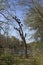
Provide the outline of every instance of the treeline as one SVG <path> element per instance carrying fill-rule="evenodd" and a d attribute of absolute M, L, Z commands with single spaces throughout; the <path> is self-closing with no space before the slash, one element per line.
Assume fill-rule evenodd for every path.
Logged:
<path fill-rule="evenodd" d="M 3 35 L 0 35 L 0 48 L 7 52 L 8 52 L 15 53 L 13 52 L 19 53 L 17 52 L 21 49 L 23 49 L 23 42 L 20 42 L 19 40 L 12 36 L 13 37 L 7 37 Z"/>

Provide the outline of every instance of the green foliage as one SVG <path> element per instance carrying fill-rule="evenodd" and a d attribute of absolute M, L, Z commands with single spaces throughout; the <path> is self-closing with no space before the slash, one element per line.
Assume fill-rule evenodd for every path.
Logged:
<path fill-rule="evenodd" d="M 38 43 L 34 43 L 30 44 L 30 45 L 32 49 L 32 53 L 33 51 L 32 56 L 30 55 L 28 59 L 22 57 L 22 58 L 17 55 L 8 53 L 4 53 L 4 51 L 2 52 L 1 48 L 0 50 L 0 54 L 1 52 L 0 57 L 0 65 L 43 65 L 43 61 L 42 63 L 43 59 L 43 50 L 42 52 L 43 49 L 39 47 L 43 45 L 42 44 L 37 42 Z M 38 49 L 38 50 L 37 51 L 37 49 Z M 41 51 L 40 52 L 40 50 L 41 50 Z M 36 54 L 36 52 L 37 52 L 37 53 Z"/>
<path fill-rule="evenodd" d="M 1 3 L 2 0 L 0 0 Z"/>
<path fill-rule="evenodd" d="M 14 59 L 12 55 L 8 55 L 2 54 L 0 57 L 0 65 L 13 65 L 14 63 Z"/>
<path fill-rule="evenodd" d="M 39 65 L 39 60 L 36 58 L 34 58 L 34 65 Z"/>
<path fill-rule="evenodd" d="M 26 23 L 32 28 L 30 29 L 34 29 L 38 31 L 33 35 L 36 41 L 40 40 L 37 38 L 41 38 L 40 39 L 43 43 L 43 6 L 42 8 L 41 3 L 40 5 L 38 1 L 38 3 L 34 2 L 33 6 L 32 4 L 32 9 L 31 7 L 26 18 L 25 19 Z"/>
<path fill-rule="evenodd" d="M 19 40 L 14 37 L 9 38 L 11 37 L 5 37 L 4 35 L 0 35 L 0 48 L 6 47 L 6 46 L 10 48 L 17 48 L 19 45 Z"/>
<path fill-rule="evenodd" d="M 0 0 L 0 11 L 5 9 L 8 5 L 8 1 L 6 0 Z M 4 3 L 4 4 L 3 5 L 3 3 Z"/>

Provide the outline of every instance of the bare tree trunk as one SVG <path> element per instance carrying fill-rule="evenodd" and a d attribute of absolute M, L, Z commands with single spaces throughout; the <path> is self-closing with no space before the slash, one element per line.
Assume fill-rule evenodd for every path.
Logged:
<path fill-rule="evenodd" d="M 27 59 L 27 46 L 25 42 L 25 56 Z"/>
<path fill-rule="evenodd" d="M 23 36 L 24 47 L 25 57 L 27 58 L 28 57 L 27 52 L 27 46 L 25 38 Z"/>

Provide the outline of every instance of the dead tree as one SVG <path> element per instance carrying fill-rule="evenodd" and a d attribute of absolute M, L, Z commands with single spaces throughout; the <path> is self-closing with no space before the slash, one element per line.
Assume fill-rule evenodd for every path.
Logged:
<path fill-rule="evenodd" d="M 27 57 L 27 48 L 26 39 L 25 41 L 26 33 L 24 36 L 23 29 L 22 28 L 23 24 L 21 24 L 20 19 L 16 18 L 18 17 L 16 16 L 13 17 L 11 14 L 12 19 L 14 19 L 18 24 L 19 28 L 16 28 L 14 27 L 15 30 L 19 32 L 20 36 L 24 43 L 24 45 L 25 57 Z M 4 14 L 0 12 L 0 14 L 2 14 L 7 20 L 11 20 L 7 18 Z M 9 14 L 10 16 L 10 13 Z"/>
<path fill-rule="evenodd" d="M 19 29 L 14 27 L 14 29 L 18 31 L 22 40 L 23 40 L 24 44 L 24 45 L 25 57 L 27 57 L 27 48 L 26 39 L 25 41 L 26 33 L 24 37 L 23 29 L 22 28 L 23 24 L 21 24 L 20 19 L 19 20 L 16 16 L 12 18 L 18 23 L 19 27 Z"/>

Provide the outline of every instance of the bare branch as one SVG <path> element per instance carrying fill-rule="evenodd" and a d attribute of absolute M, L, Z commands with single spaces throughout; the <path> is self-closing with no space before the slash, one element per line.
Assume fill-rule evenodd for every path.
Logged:
<path fill-rule="evenodd" d="M 1 29 L 4 31 L 3 27 L 0 26 L 0 30 Z"/>
<path fill-rule="evenodd" d="M 19 32 L 19 29 L 15 27 L 13 28 Z"/>
<path fill-rule="evenodd" d="M 43 13 L 41 12 L 40 11 L 38 7 L 37 8 L 33 0 L 32 1 L 33 5 L 34 5 L 36 10 L 34 11 L 37 11 L 42 18 L 43 18 Z"/>

